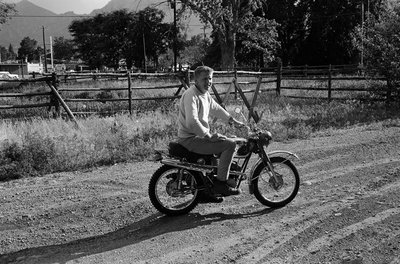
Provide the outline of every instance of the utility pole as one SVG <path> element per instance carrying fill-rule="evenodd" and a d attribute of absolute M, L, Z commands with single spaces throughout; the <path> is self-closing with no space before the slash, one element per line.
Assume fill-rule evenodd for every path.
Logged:
<path fill-rule="evenodd" d="M 364 65 L 364 0 L 361 0 L 361 57 L 360 66 L 363 67 Z"/>
<path fill-rule="evenodd" d="M 143 39 L 143 49 L 144 59 L 144 63 L 145 73 L 147 73 L 147 63 L 146 48 L 145 38 L 144 31 L 142 35 Z"/>
<path fill-rule="evenodd" d="M 143 51 L 144 61 L 144 65 L 145 73 L 147 73 L 147 61 L 146 50 L 145 33 L 145 19 L 143 14 L 142 15 L 141 13 L 140 20 L 142 24 L 142 37 Z"/>
<path fill-rule="evenodd" d="M 44 26 L 42 26 L 43 38 L 44 55 L 44 72 L 47 73 L 47 57 L 46 48 L 45 37 Z"/>
<path fill-rule="evenodd" d="M 177 27 L 176 10 L 176 0 L 170 0 L 171 2 L 171 8 L 173 8 L 174 14 L 174 41 L 173 45 L 174 59 L 174 72 L 178 71 L 177 70 L 177 34 L 178 32 Z"/>
<path fill-rule="evenodd" d="M 203 39 L 204 51 L 206 48 L 206 43 L 207 45 L 206 40 L 206 29 L 208 28 L 207 24 L 203 24 L 205 25 L 200 29 L 203 29 Z"/>
<path fill-rule="evenodd" d="M 52 36 L 50 36 L 50 46 L 51 62 L 51 68 L 53 72 L 54 70 L 54 63 L 53 48 L 53 43 Z"/>

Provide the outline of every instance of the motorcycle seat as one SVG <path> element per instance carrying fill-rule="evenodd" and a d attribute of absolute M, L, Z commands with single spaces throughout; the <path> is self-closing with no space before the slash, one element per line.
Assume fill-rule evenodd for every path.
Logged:
<path fill-rule="evenodd" d="M 171 156 L 176 157 L 181 159 L 185 158 L 187 162 L 197 163 L 199 159 L 204 159 L 206 163 L 207 164 L 211 164 L 212 159 L 216 158 L 212 154 L 208 155 L 200 154 L 193 152 L 190 151 L 180 144 L 176 142 L 170 142 L 168 148 L 170 157 Z"/>

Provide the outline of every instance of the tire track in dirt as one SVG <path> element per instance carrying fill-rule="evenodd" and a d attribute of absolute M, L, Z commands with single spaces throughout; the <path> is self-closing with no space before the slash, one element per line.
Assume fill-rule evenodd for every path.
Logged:
<path fill-rule="evenodd" d="M 301 233 L 319 223 L 332 216 L 333 213 L 350 206 L 356 202 L 345 203 L 338 201 L 314 208 L 316 210 L 308 210 L 300 214 L 291 215 L 289 211 L 285 210 L 287 214 L 277 222 L 272 221 L 261 225 L 257 225 L 257 228 L 245 228 L 233 234 L 206 243 L 193 245 L 182 249 L 167 253 L 161 257 L 153 258 L 137 262 L 142 264 L 149 263 L 186 263 L 191 256 L 201 260 L 201 263 L 208 263 L 215 259 L 220 259 L 224 252 L 228 252 L 238 246 L 240 249 L 245 241 L 253 241 L 253 243 L 259 241 L 268 240 L 244 256 L 230 256 L 234 263 L 257 263 L 266 258 L 272 252 Z M 385 186 L 378 190 L 372 191 L 361 197 L 365 198 L 383 194 L 400 188 L 400 182 L 395 183 L 390 186 Z M 399 212 L 400 208 L 389 209 L 385 218 Z M 267 238 L 260 237 L 263 230 L 276 230 L 269 233 Z M 223 207 L 226 209 L 232 209 L 237 208 L 237 204 Z M 308 249 L 300 257 L 311 253 Z M 368 222 L 373 220 L 367 220 L 368 225 L 374 224 Z M 210 211 L 218 210 L 218 208 L 214 208 Z M 290 226 L 294 226 L 286 230 L 284 229 Z M 292 262 L 296 264 L 302 262 Z M 345 198 L 350 198 L 353 196 L 349 196 Z M 376 220 L 373 216 L 371 219 Z M 353 225 L 357 227 L 357 223 Z M 195 257 L 192 253 L 195 252 Z"/>
<path fill-rule="evenodd" d="M 312 218 L 313 215 L 318 214 L 323 216 L 312 220 L 304 224 L 303 222 L 301 228 L 291 229 L 279 234 L 275 234 L 280 243 L 270 242 L 265 243 L 247 257 L 243 261 L 237 263 L 257 263 L 253 260 L 262 259 L 282 244 L 290 240 L 294 237 L 315 224 L 322 221 L 333 213 L 328 208 L 335 208 L 334 211 L 338 211 L 352 204 L 346 203 L 342 203 L 343 199 L 336 203 L 330 203 L 323 207 L 319 207 L 318 210 L 313 210 L 292 219 L 281 219 L 280 223 L 268 224 L 259 226 L 258 229 L 250 228 L 245 229 L 230 236 L 221 238 L 212 243 L 212 253 L 208 250 L 202 253 L 208 255 L 207 259 L 218 258 L 222 254 L 232 248 L 242 243 L 242 241 L 250 239 L 255 240 L 259 234 L 259 229 L 265 229 L 267 226 L 273 229 L 279 230 L 283 229 L 281 223 L 289 225 L 299 226 L 299 222 L 307 218 Z M 350 159 L 346 156 L 340 156 L 334 155 L 337 160 L 343 160 L 350 163 L 340 167 L 329 170 L 324 170 L 322 173 L 318 172 L 310 172 L 302 177 L 304 181 L 310 179 L 313 189 L 317 183 L 324 182 L 333 178 L 354 174 L 354 173 L 363 169 L 375 168 L 379 165 L 383 167 L 395 164 L 399 164 L 400 160 L 394 159 L 393 157 L 371 160 L 370 162 L 358 163 L 360 161 Z M 149 263 L 157 263 L 157 261 L 170 261 L 170 263 L 179 263 L 184 260 L 197 246 L 193 246 L 181 250 L 172 252 L 166 255 L 161 259 L 151 259 Z M 224 210 L 247 207 L 254 203 L 254 199 L 243 201 L 238 199 L 237 203 L 228 206 L 224 206 Z M 213 207 L 205 211 L 205 213 L 212 213 L 221 211 L 221 207 Z M 344 198 L 344 200 L 353 199 L 353 195 Z M 293 204 L 297 206 L 302 204 L 295 200 Z M 358 150 L 348 148 L 348 145 L 344 145 L 349 150 L 353 152 Z M 208 248 L 208 243 L 201 246 L 203 248 Z M 373 192 L 366 196 L 374 195 Z M 298 169 L 302 171 L 302 165 Z M 328 156 L 325 161 L 329 160 Z M 304 166 L 308 166 L 307 162 Z M 339 162 L 343 165 L 344 162 Z M 367 197 L 364 195 L 361 198 Z M 309 200 L 304 202 L 309 203 Z M 197 254 L 201 253 L 200 250 Z"/>
<path fill-rule="evenodd" d="M 338 230 L 328 235 L 325 235 L 313 241 L 308 245 L 307 249 L 307 253 L 301 254 L 297 257 L 298 261 L 307 254 L 321 250 L 322 248 L 333 244 L 339 240 L 343 239 L 359 231 L 370 227 L 392 216 L 399 215 L 400 213 L 400 208 L 392 208 L 381 212 L 372 217 L 367 218 L 362 221 Z M 400 229 L 396 232 L 391 231 L 390 237 L 394 237 L 400 235 Z"/>
<path fill-rule="evenodd" d="M 364 169 L 372 167 L 376 167 L 378 165 L 384 166 L 384 167 L 388 165 L 399 164 L 399 160 L 395 160 L 392 158 L 386 158 L 378 160 L 374 160 L 368 163 L 360 164 L 356 164 L 344 167 L 338 170 L 334 169 L 335 173 L 331 173 L 330 171 L 326 172 L 324 176 L 314 180 L 313 185 L 318 182 L 322 182 L 332 178 L 342 176 L 346 176 L 346 174 L 351 174 L 361 169 Z M 271 253 L 274 248 L 274 244 L 268 243 L 263 246 L 261 246 L 258 252 L 253 253 L 250 258 L 246 258 L 243 264 L 250 261 L 256 259 L 254 256 L 259 256 L 263 259 L 261 252 L 265 252 L 269 250 Z M 282 238 L 279 240 L 284 243 L 292 238 L 285 235 L 290 234 L 295 235 L 299 233 L 303 230 L 308 228 L 310 226 L 306 226 L 299 229 L 298 228 L 296 233 L 291 230 L 287 231 L 283 236 L 285 241 L 282 241 Z M 343 207 L 332 205 L 337 208 L 334 210 L 339 210 L 345 207 L 350 206 L 347 202 Z M 374 192 L 370 192 L 370 195 L 364 196 L 358 198 L 362 198 L 377 194 L 375 191 Z M 394 189 L 386 187 L 380 191 L 380 195 L 384 189 L 387 190 Z M 346 198 L 348 199 L 354 199 L 352 195 Z M 305 217 L 309 217 L 311 215 L 302 215 Z M 396 188 L 400 186 L 394 185 L 394 188 Z M 296 201 L 295 204 L 300 205 Z M 306 179 L 308 178 L 306 174 Z"/>
<path fill-rule="evenodd" d="M 343 203 L 340 201 L 334 202 L 315 208 L 315 210 L 311 210 L 294 220 L 308 218 L 312 219 L 310 224 L 306 226 L 300 221 L 287 222 L 283 219 L 284 222 L 294 226 L 283 232 L 278 232 L 274 234 L 273 238 L 282 242 L 276 245 L 273 241 L 267 241 L 245 256 L 237 263 L 257 263 L 262 260 L 267 258 L 268 255 L 275 250 L 298 235 L 305 230 L 311 228 L 315 224 L 320 223 L 324 220 L 332 216 L 333 213 L 348 207 L 358 202 L 353 200 L 352 202 Z M 400 188 L 400 181 L 396 182 L 396 183 L 371 192 L 361 197 L 363 199 L 394 191 Z M 386 218 L 396 214 L 400 213 L 400 208 L 392 208 L 385 214 Z M 301 256 L 304 256 L 316 250 L 316 246 L 311 243 L 311 244 Z M 323 236 L 323 238 L 317 238 L 323 240 L 329 238 L 329 236 Z M 319 216 L 315 218 L 311 218 L 315 215 Z M 294 261 L 293 263 L 303 263 Z M 349 196 L 345 198 L 353 198 Z M 336 232 L 340 233 L 340 229 Z M 374 220 L 378 219 L 372 218 Z"/>

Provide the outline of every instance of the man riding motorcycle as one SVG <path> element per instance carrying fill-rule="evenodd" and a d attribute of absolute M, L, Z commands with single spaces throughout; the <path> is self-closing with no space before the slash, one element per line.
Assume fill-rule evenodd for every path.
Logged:
<path fill-rule="evenodd" d="M 217 174 L 214 180 L 214 194 L 210 194 L 203 199 L 207 202 L 222 202 L 223 198 L 215 195 L 220 194 L 224 196 L 241 194 L 241 190 L 236 187 L 236 182 L 228 180 L 230 168 L 235 153 L 236 143 L 232 140 L 223 135 L 210 133 L 209 119 L 210 115 L 241 128 L 244 124 L 234 118 L 222 107 L 213 99 L 209 92 L 212 83 L 213 73 L 213 69 L 206 66 L 200 66 L 195 69 L 194 76 L 195 84 L 186 91 L 185 91 L 180 100 L 179 108 L 178 131 L 178 143 L 190 151 L 195 153 L 207 155 L 214 154 L 219 155 L 219 161 L 217 170 Z"/>

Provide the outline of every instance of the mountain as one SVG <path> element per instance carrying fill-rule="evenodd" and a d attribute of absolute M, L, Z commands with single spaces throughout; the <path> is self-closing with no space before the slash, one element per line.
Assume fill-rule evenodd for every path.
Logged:
<path fill-rule="evenodd" d="M 93 10 L 90 15 L 94 15 L 99 13 L 108 12 L 121 9 L 126 9 L 134 11 L 141 10 L 149 6 L 154 5 L 158 5 L 158 8 L 164 11 L 165 13 L 164 7 L 168 7 L 168 5 L 167 1 L 159 0 L 145 0 L 147 1 L 139 0 L 110 0 L 104 7 L 100 9 Z"/>
<path fill-rule="evenodd" d="M 40 7 L 26 0 L 16 3 L 17 16 L 13 17 L 6 24 L 0 25 L 0 45 L 7 48 L 11 44 L 14 48 L 15 51 L 17 51 L 23 38 L 28 37 L 34 39 L 39 43 L 37 44 L 43 46 L 43 26 L 45 31 L 46 43 L 49 43 L 49 36 L 58 37 L 62 36 L 69 38 L 71 37 L 68 31 L 68 25 L 75 19 L 79 18 L 76 14 L 69 12 L 64 14 L 58 15 L 46 9 Z"/>
<path fill-rule="evenodd" d="M 17 51 L 23 38 L 28 37 L 37 41 L 39 46 L 43 46 L 43 26 L 47 45 L 49 42 L 49 36 L 56 37 L 72 38 L 67 28 L 73 20 L 82 18 L 82 15 L 77 15 L 73 12 L 69 12 L 62 14 L 57 14 L 32 3 L 26 0 L 16 3 L 17 16 L 14 17 L 5 24 L 0 25 L 0 45 L 7 48 L 11 44 L 16 52 Z M 127 9 L 131 11 L 136 11 L 141 10 L 148 6 L 153 6 L 163 11 L 166 15 L 165 22 L 169 23 L 173 21 L 171 8 L 166 0 L 110 0 L 103 8 L 94 10 L 89 15 L 93 16 L 100 13 L 105 13 L 121 9 Z M 201 33 L 199 25 L 191 31 L 186 32 L 190 35 Z M 201 23 L 195 18 L 189 23 L 197 25 Z"/>

